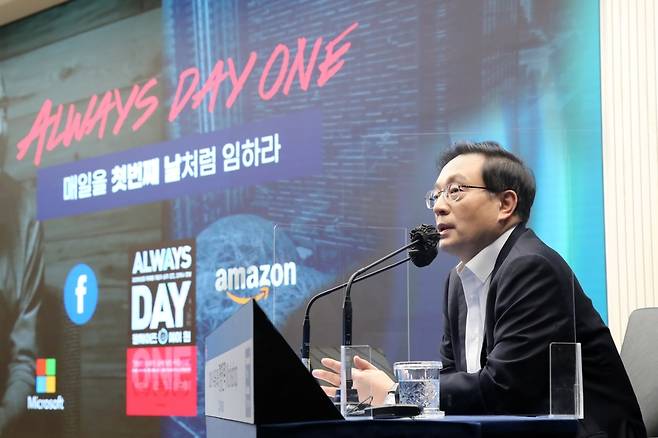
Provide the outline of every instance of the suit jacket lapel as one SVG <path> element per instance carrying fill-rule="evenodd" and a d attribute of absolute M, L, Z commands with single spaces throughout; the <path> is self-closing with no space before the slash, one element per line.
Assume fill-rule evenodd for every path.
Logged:
<path fill-rule="evenodd" d="M 461 281 L 457 275 L 457 299 L 459 316 L 458 321 L 459 344 L 460 348 L 459 361 L 461 370 L 467 370 L 467 367 L 465 353 L 465 334 L 467 314 L 467 306 Z"/>
<path fill-rule="evenodd" d="M 466 318 L 467 308 L 461 281 L 454 268 L 450 274 L 448 304 L 451 315 L 457 315 L 456 320 L 451 319 L 451 341 L 453 345 L 453 352 L 456 370 L 461 371 L 466 371 L 465 344 L 465 338 Z"/>
<path fill-rule="evenodd" d="M 520 237 L 527 229 L 524 222 L 520 222 L 512 232 L 510 236 L 505 243 L 502 248 L 497 258 L 490 278 L 493 280 L 499 268 L 502 264 L 508 255 L 512 248 Z"/>
<path fill-rule="evenodd" d="M 486 305 L 484 332 L 483 342 L 481 350 L 480 362 L 482 367 L 485 365 L 488 352 L 493 348 L 493 345 L 488 349 L 488 344 L 493 344 L 493 340 L 489 338 L 492 326 L 490 322 L 497 293 L 497 290 L 491 290 L 491 284 L 499 268 L 505 260 L 514 246 L 516 242 L 527 229 L 524 222 L 520 222 L 515 228 L 503 246 L 497 258 L 492 272 L 490 278 L 490 287 L 488 293 Z"/>

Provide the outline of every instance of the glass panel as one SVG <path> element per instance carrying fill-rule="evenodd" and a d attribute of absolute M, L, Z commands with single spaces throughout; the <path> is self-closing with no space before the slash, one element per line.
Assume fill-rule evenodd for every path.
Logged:
<path fill-rule="evenodd" d="M 408 243 L 408 230 L 400 227 L 360 227 L 334 224 L 323 227 L 312 227 L 301 224 L 288 225 L 275 225 L 273 233 L 273 254 L 269 276 L 271 289 L 267 298 L 262 298 L 263 308 L 295 352 L 299 354 L 302 341 L 302 329 L 306 307 L 312 296 L 346 282 L 355 271 L 391 253 Z M 354 283 L 351 290 L 353 328 L 352 345 L 372 345 L 371 362 L 392 376 L 393 361 L 406 359 L 408 354 L 409 320 L 408 308 L 409 290 L 409 264 L 402 264 L 384 272 Z M 315 301 L 309 314 L 310 326 L 311 368 L 322 368 L 321 357 L 330 357 L 339 361 L 342 339 L 343 303 L 346 289 L 342 288 Z M 408 257 L 406 250 L 363 274 L 363 276 Z"/>
<path fill-rule="evenodd" d="M 372 361 L 370 346 L 364 345 L 355 345 L 347 346 L 343 345 L 340 349 L 341 353 L 341 375 L 340 398 L 340 406 L 341 414 L 347 419 L 350 417 L 357 417 L 362 418 L 366 416 L 364 409 L 372 405 L 372 391 L 369 385 L 364 386 L 355 384 L 353 379 L 354 365 L 354 358 L 357 356 L 368 361 Z"/>
<path fill-rule="evenodd" d="M 581 343 L 551 343 L 550 348 L 550 416 L 563 416 L 579 418 L 583 419 L 584 407 L 582 376 Z"/>

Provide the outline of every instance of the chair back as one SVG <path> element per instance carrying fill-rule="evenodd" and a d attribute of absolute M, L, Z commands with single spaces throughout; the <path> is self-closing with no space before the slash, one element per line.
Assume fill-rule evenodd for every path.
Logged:
<path fill-rule="evenodd" d="M 621 357 L 629 377 L 641 409 L 647 432 L 649 437 L 658 437 L 658 307 L 637 309 L 631 313 L 621 351 Z"/>

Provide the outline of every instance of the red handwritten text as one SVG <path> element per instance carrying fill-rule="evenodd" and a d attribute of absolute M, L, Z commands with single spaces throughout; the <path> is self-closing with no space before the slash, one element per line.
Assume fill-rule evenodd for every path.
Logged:
<path fill-rule="evenodd" d="M 96 130 L 98 139 L 103 140 L 110 115 L 117 116 L 111 130 L 113 135 L 119 135 L 131 112 L 141 112 L 139 117 L 131 126 L 132 131 L 138 131 L 159 108 L 159 98 L 152 93 L 158 83 L 156 78 L 152 78 L 142 85 L 135 84 L 124 102 L 119 89 L 109 90 L 99 99 L 98 95 L 91 96 L 84 114 L 76 109 L 75 104 L 69 104 L 63 126 L 64 104 L 59 104 L 55 109 L 50 98 L 44 101 L 27 135 L 17 143 L 17 160 L 23 160 L 34 146 L 34 165 L 40 165 L 44 151 L 53 151 L 59 146 L 69 147 L 74 140 L 78 142 Z M 205 100 L 208 112 L 213 113 L 216 107 L 220 88 L 224 83 L 231 90 L 224 104 L 226 108 L 232 108 L 255 69 L 258 58 L 256 52 L 252 50 L 243 66 L 237 66 L 234 59 L 218 60 L 200 89 L 201 75 L 197 67 L 190 67 L 180 73 L 167 119 L 171 123 L 188 107 L 196 110 Z M 313 44 L 308 62 L 305 62 L 307 40 L 301 37 L 297 41 L 297 51 L 291 63 L 290 49 L 284 43 L 277 44 L 267 59 L 258 79 L 258 96 L 264 100 L 271 100 L 280 92 L 287 96 L 296 78 L 302 91 L 308 91 L 323 43 L 323 37 L 318 37 Z M 351 47 L 351 43 L 345 39 L 359 25 L 355 21 L 324 46 L 324 58 L 317 68 L 318 73 L 316 83 L 318 87 L 323 87 L 341 70 L 345 63 L 344 57 Z"/>

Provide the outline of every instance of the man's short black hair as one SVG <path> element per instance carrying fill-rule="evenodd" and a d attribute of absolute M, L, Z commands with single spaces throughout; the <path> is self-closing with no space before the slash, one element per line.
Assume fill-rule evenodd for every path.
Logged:
<path fill-rule="evenodd" d="M 527 221 L 530 215 L 530 211 L 534 200 L 536 189 L 535 180 L 531 171 L 518 157 L 502 148 L 498 143 L 493 141 L 473 142 L 462 141 L 454 144 L 439 157 L 439 172 L 450 161 L 458 156 L 468 154 L 480 154 L 486 157 L 483 167 L 482 176 L 486 187 L 493 192 L 502 192 L 506 190 L 512 190 L 517 194 L 518 200 L 517 206 L 515 211 L 522 221 Z"/>

